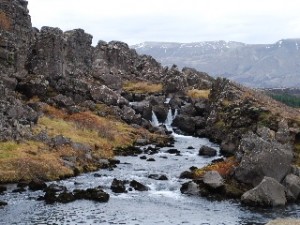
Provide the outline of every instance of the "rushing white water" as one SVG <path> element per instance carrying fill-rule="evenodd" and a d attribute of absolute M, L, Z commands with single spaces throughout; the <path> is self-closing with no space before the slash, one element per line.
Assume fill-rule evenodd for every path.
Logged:
<path fill-rule="evenodd" d="M 65 186 L 70 190 L 77 188 L 82 189 L 100 186 L 111 195 L 108 203 L 96 203 L 91 201 L 81 200 L 66 204 L 58 204 L 48 205 L 41 201 L 36 201 L 37 197 L 44 194 L 40 191 L 34 192 L 27 191 L 21 194 L 11 192 L 15 185 L 9 186 L 9 192 L 1 196 L 1 200 L 8 202 L 7 206 L 0 208 L 0 224 L 13 224 L 17 225 L 34 224 L 59 224 L 66 225 L 89 224 L 100 224 L 161 225 L 187 224 L 192 225 L 262 225 L 274 218 L 281 217 L 300 217 L 300 206 L 294 205 L 284 208 L 258 210 L 254 208 L 243 207 L 237 200 L 211 201 L 199 196 L 189 196 L 181 194 L 180 187 L 186 180 L 179 179 L 179 174 L 192 166 L 203 167 L 217 157 L 207 158 L 198 155 L 198 150 L 203 144 L 212 147 L 219 151 L 219 147 L 207 139 L 181 135 L 173 133 L 175 143 L 174 148 L 180 150 L 180 155 L 170 154 L 166 151 L 171 148 L 161 148 L 157 154 L 152 155 L 142 154 L 148 158 L 152 158 L 156 161 L 147 161 L 134 156 L 116 157 L 122 162 L 113 170 L 102 170 L 61 181 L 53 182 Z M 114 178 L 122 180 L 136 180 L 149 187 L 149 191 L 140 192 L 132 190 L 127 193 L 117 194 L 110 191 L 110 186 Z M 170 109 L 165 125 L 171 129 L 171 124 L 176 115 L 176 111 L 172 114 Z M 147 177 L 151 174 L 166 175 L 169 180 L 155 180 Z"/>
<path fill-rule="evenodd" d="M 173 121 L 176 117 L 178 113 L 178 110 L 176 109 L 174 110 L 174 114 L 172 113 L 172 109 L 169 109 L 166 120 L 164 123 L 164 126 L 165 124 L 166 128 L 168 131 L 172 131 L 173 133 L 173 129 L 171 125 L 172 125 Z"/>
<path fill-rule="evenodd" d="M 160 123 L 159 123 L 158 119 L 154 111 L 152 111 L 152 117 L 151 124 L 153 127 L 157 127 L 162 124 Z"/>

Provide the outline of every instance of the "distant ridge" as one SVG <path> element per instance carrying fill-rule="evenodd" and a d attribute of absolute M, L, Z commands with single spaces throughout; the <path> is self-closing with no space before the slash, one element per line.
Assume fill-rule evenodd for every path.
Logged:
<path fill-rule="evenodd" d="M 166 66 L 170 66 L 174 64 L 178 65 L 180 68 L 185 67 L 192 67 L 200 71 L 206 72 L 214 76 L 223 76 L 251 87 L 269 88 L 276 87 L 300 87 L 300 39 L 283 39 L 273 44 L 247 44 L 239 42 L 229 41 L 214 41 L 187 43 L 163 42 L 146 42 L 131 46 L 140 54 L 149 54 Z"/>

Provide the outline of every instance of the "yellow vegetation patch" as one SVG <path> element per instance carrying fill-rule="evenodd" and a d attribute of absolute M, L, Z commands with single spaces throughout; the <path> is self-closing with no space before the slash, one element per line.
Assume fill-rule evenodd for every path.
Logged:
<path fill-rule="evenodd" d="M 195 99 L 208 99 L 209 93 L 210 95 L 210 90 L 204 90 L 194 89 L 190 89 L 192 90 L 188 90 L 187 95 L 192 98 Z"/>
<path fill-rule="evenodd" d="M 10 18 L 2 11 L 0 11 L 0 27 L 1 29 L 9 31 L 10 30 L 12 26 L 12 22 Z"/>
<path fill-rule="evenodd" d="M 203 176 L 206 172 L 211 171 L 217 171 L 223 177 L 225 177 L 229 175 L 238 164 L 237 163 L 234 157 L 231 157 L 222 162 L 218 162 L 216 163 L 210 164 L 202 168 L 195 170 L 194 173 L 195 178 L 198 178 Z"/>
<path fill-rule="evenodd" d="M 146 82 L 129 82 L 129 81 L 124 83 L 123 88 L 126 91 L 136 93 L 157 93 L 162 92 L 163 88 L 162 84 L 157 84 Z"/>

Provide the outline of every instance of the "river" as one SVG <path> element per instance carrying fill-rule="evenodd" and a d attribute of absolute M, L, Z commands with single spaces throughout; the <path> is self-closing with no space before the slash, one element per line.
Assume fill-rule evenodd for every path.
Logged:
<path fill-rule="evenodd" d="M 33 224 L 37 225 L 48 224 L 62 224 L 66 225 L 89 224 L 114 224 L 151 225 L 155 224 L 172 225 L 180 224 L 197 225 L 243 225 L 264 224 L 272 219 L 290 217 L 298 218 L 300 214 L 300 207 L 296 205 L 290 205 L 284 208 L 272 209 L 256 209 L 243 206 L 236 200 L 213 201 L 199 196 L 188 196 L 180 193 L 181 184 L 188 181 L 179 179 L 180 172 L 187 170 L 192 166 L 202 167 L 215 158 L 206 158 L 198 155 L 199 148 L 203 145 L 207 145 L 219 150 L 218 146 L 206 139 L 180 135 L 173 133 L 175 140 L 174 148 L 180 150 L 180 155 L 170 154 L 166 152 L 169 148 L 161 148 L 158 154 L 150 155 L 141 154 L 156 161 L 149 161 L 143 160 L 138 156 L 116 157 L 122 162 L 113 170 L 102 170 L 61 181 L 51 182 L 66 186 L 70 190 L 77 188 L 83 189 L 100 186 L 111 195 L 108 203 L 97 203 L 92 201 L 80 200 L 66 204 L 57 203 L 49 205 L 36 200 L 38 196 L 43 195 L 43 191 L 27 191 L 20 194 L 11 192 L 16 185 L 8 185 L 9 191 L 1 196 L 1 200 L 8 202 L 7 206 L 0 208 L 0 224 Z M 148 186 L 151 190 L 142 192 L 135 191 L 119 194 L 114 193 L 109 189 L 114 178 L 122 180 L 136 180 Z M 151 174 L 167 175 L 168 180 L 155 180 L 147 177 Z M 195 149 L 188 149 L 189 145 Z"/>

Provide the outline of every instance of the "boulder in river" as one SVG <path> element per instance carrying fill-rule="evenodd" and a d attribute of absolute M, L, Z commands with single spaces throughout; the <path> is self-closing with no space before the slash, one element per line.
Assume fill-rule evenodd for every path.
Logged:
<path fill-rule="evenodd" d="M 279 206 L 283 206 L 285 205 L 287 201 L 285 195 L 285 190 L 284 186 L 279 183 L 278 181 L 273 178 L 269 177 L 264 177 L 264 178 L 259 185 L 252 189 L 246 192 L 242 195 L 241 200 L 244 204 L 248 205 L 257 206 L 270 207 Z"/>
<path fill-rule="evenodd" d="M 1 194 L 6 191 L 7 191 L 7 187 L 3 186 L 0 186 L 0 194 Z"/>
<path fill-rule="evenodd" d="M 184 171 L 180 174 L 179 178 L 182 179 L 193 179 L 194 176 L 192 172 L 188 171 Z"/>
<path fill-rule="evenodd" d="M 92 200 L 98 202 L 108 202 L 109 198 L 110 197 L 108 193 L 104 192 L 101 188 L 97 188 L 97 187 L 95 188 L 90 188 L 86 190 L 74 190 L 73 193 L 75 198 L 77 199 L 81 199 Z"/>
<path fill-rule="evenodd" d="M 283 183 L 286 188 L 286 195 L 288 200 L 292 201 L 296 201 L 300 196 L 300 177 L 297 176 L 293 174 L 290 174 L 286 176 L 283 182 Z"/>
<path fill-rule="evenodd" d="M 133 180 L 130 182 L 130 186 L 134 188 L 135 190 L 140 191 L 148 191 L 149 189 L 148 187 L 141 183 L 135 180 Z"/>
<path fill-rule="evenodd" d="M 213 148 L 203 145 L 200 149 L 199 151 L 199 155 L 202 156 L 207 156 L 212 157 L 217 155 L 217 151 Z"/>
<path fill-rule="evenodd" d="M 111 190 L 116 193 L 125 193 L 126 191 L 125 182 L 121 180 L 119 180 L 115 178 L 112 182 L 111 186 Z"/>
<path fill-rule="evenodd" d="M 223 179 L 220 174 L 216 171 L 209 171 L 205 173 L 203 179 L 203 183 L 209 187 L 210 188 L 215 189 L 222 188 L 224 186 L 224 182 Z"/>
<path fill-rule="evenodd" d="M 8 204 L 6 202 L 0 201 L 0 206 L 4 206 Z"/>
<path fill-rule="evenodd" d="M 39 190 L 45 190 L 43 189 L 47 188 L 47 186 L 45 182 L 41 180 L 32 180 L 28 185 L 30 190 L 36 191 Z"/>
<path fill-rule="evenodd" d="M 182 185 L 180 189 L 181 193 L 191 195 L 199 195 L 199 190 L 198 186 L 195 182 L 191 181 L 189 182 L 187 182 L 183 184 Z"/>
<path fill-rule="evenodd" d="M 165 175 L 154 174 L 150 174 L 148 177 L 148 178 L 156 180 L 168 180 L 168 177 Z"/>

